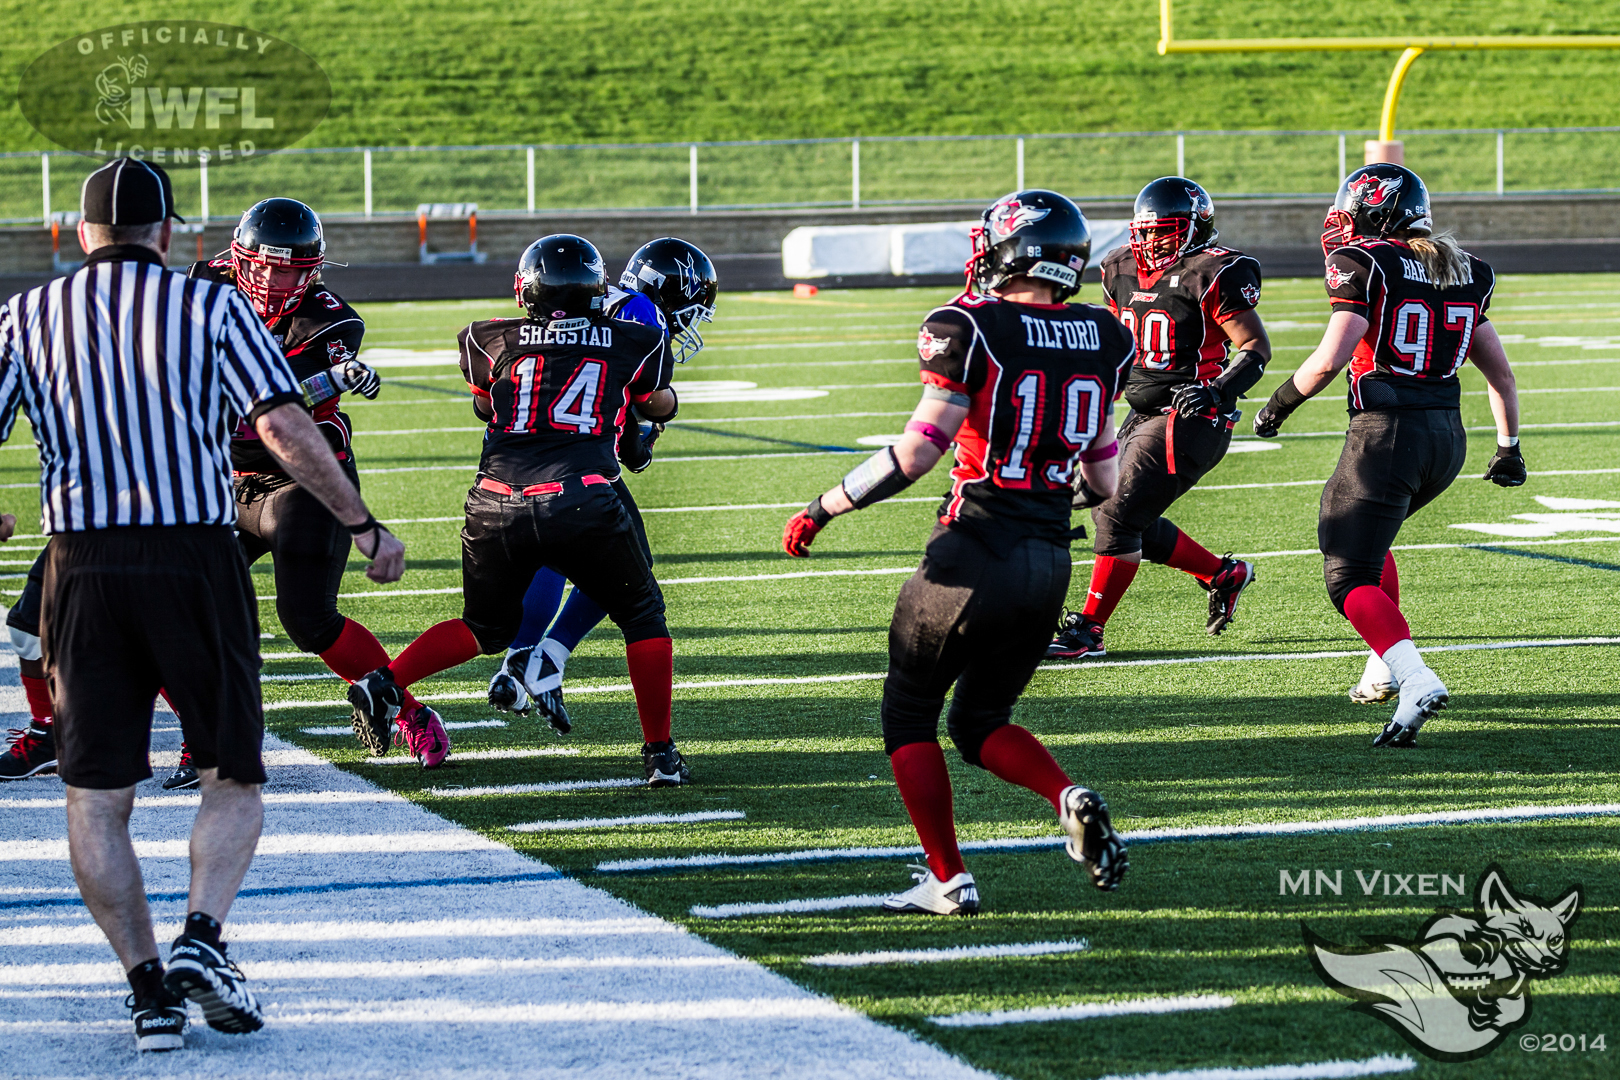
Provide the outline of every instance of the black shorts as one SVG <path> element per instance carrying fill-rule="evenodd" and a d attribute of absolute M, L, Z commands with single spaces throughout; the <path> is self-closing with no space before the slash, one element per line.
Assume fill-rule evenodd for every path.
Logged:
<path fill-rule="evenodd" d="M 613 486 L 605 480 L 587 484 L 577 475 L 560 483 L 561 490 L 531 495 L 505 494 L 476 486 L 469 492 L 462 535 L 464 619 L 486 654 L 503 651 L 521 626 L 523 597 L 535 573 L 546 565 L 564 576 L 608 613 L 630 642 L 668 636 L 663 596 L 652 574 L 648 557 L 631 517 Z"/>
<path fill-rule="evenodd" d="M 277 615 L 293 644 L 303 652 L 318 654 L 329 649 L 342 633 L 346 621 L 337 609 L 337 596 L 353 543 L 350 532 L 318 499 L 285 475 L 270 472 L 239 475 L 235 482 L 239 539 L 246 562 L 250 565 L 267 553 L 272 556 Z M 342 463 L 345 472 L 358 489 L 358 477 L 351 462 Z"/>
<path fill-rule="evenodd" d="M 1042 660 L 1067 592 L 1072 567 L 1066 545 L 1028 536 L 999 554 L 966 532 L 938 526 L 931 537 L 919 568 L 901 589 L 889 633 L 890 664 L 881 708 L 886 753 L 910 743 L 936 741 L 939 716 L 947 691 L 956 686 L 947 722 L 949 734 L 968 763 L 979 764 L 978 749 L 991 732 L 1007 723 L 1013 706 Z"/>
<path fill-rule="evenodd" d="M 24 588 L 16 604 L 9 609 L 6 620 L 7 626 L 36 637 L 40 634 L 40 613 L 47 546 L 42 550 L 28 571 Z"/>
<path fill-rule="evenodd" d="M 260 784 L 266 779 L 261 757 L 263 731 L 257 610 L 247 569 L 230 528 L 215 526 L 118 528 L 57 534 L 47 548 L 42 616 L 44 658 L 51 680 L 59 771 L 66 784 L 89 789 L 122 789 L 152 776 L 148 755 L 154 700 L 162 687 L 181 718 L 184 740 L 198 769 L 217 768 L 221 778 Z"/>
<path fill-rule="evenodd" d="M 1232 428 L 1223 420 L 1218 426 L 1200 418 L 1184 418 L 1174 414 L 1132 413 L 1120 430 L 1119 484 L 1116 496 L 1092 510 L 1096 531 L 1094 550 L 1097 555 L 1119 556 L 1140 550 L 1148 560 L 1162 562 L 1169 558 L 1175 544 L 1175 528 L 1161 516 L 1182 496 L 1220 463 L 1231 444 Z"/>
<path fill-rule="evenodd" d="M 1318 532 L 1320 550 L 1324 553 L 1326 582 L 1331 599 L 1341 612 L 1347 595 L 1360 585 L 1378 585 L 1386 557 L 1404 521 L 1445 491 L 1461 471 L 1466 457 L 1466 437 L 1458 409 L 1369 411 L 1353 414 L 1338 466 L 1322 493 Z"/>

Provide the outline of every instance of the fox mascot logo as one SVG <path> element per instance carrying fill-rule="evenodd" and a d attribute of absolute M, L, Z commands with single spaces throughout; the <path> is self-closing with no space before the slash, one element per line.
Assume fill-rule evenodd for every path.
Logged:
<path fill-rule="evenodd" d="M 1326 985 L 1359 1002 L 1353 1008 L 1381 1019 L 1424 1053 L 1443 1061 L 1466 1061 L 1488 1054 L 1514 1029 L 1529 1021 L 1531 1007 L 1529 980 L 1549 978 L 1564 971 L 1569 954 L 1569 928 L 1578 916 L 1584 894 L 1578 884 L 1553 904 L 1514 892 L 1498 867 L 1492 865 L 1478 884 L 1474 913 L 1442 910 L 1425 924 L 1416 940 L 1367 938 L 1365 947 L 1333 945 L 1302 925 L 1307 954 Z"/>

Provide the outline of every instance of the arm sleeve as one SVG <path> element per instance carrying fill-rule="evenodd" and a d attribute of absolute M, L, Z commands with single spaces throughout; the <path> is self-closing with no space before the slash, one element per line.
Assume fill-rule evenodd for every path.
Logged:
<path fill-rule="evenodd" d="M 1261 295 L 1261 273 L 1258 261 L 1245 257 L 1233 261 L 1221 270 L 1213 288 L 1205 299 L 1205 307 L 1211 319 L 1219 325 L 1236 315 L 1253 309 L 1258 305 Z"/>
<path fill-rule="evenodd" d="M 267 328 L 240 293 L 231 286 L 223 289 L 223 321 L 220 338 L 216 344 L 223 388 L 232 411 L 251 428 L 260 415 L 283 404 L 304 401 L 302 388 Z"/>
<path fill-rule="evenodd" d="M 952 392 L 970 394 L 984 383 L 984 365 L 972 363 L 975 331 L 971 318 L 961 311 L 945 308 L 931 313 L 920 328 L 917 339 L 921 382 Z"/>
<path fill-rule="evenodd" d="M 1373 257 L 1360 249 L 1346 247 L 1335 250 L 1326 259 L 1325 283 L 1330 302 L 1334 309 L 1345 309 L 1364 316 L 1369 312 Z"/>

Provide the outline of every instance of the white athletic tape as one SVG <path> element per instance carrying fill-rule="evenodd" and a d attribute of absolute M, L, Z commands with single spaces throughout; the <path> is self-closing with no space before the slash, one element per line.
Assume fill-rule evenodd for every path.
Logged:
<path fill-rule="evenodd" d="M 612 779 L 568 781 L 460 788 L 441 788 L 437 787 L 425 789 L 421 794 L 438 798 L 462 798 L 523 795 L 545 793 L 644 786 L 645 780 L 633 778 L 616 778 Z"/>
<path fill-rule="evenodd" d="M 926 1018 L 933 1024 L 950 1027 L 976 1027 L 1023 1023 L 1092 1019 L 1126 1015 L 1159 1014 L 1229 1008 L 1236 1002 L 1229 996 L 1203 995 L 1142 999 L 1131 1001 L 1099 1003 L 1082 1003 L 991 1012 L 970 1012 Z"/>
<path fill-rule="evenodd" d="M 707 811 L 681 814 L 653 814 L 634 816 L 557 820 L 544 820 L 507 826 L 508 831 L 530 833 L 541 832 L 694 823 L 700 822 L 744 819 L 747 815 L 742 811 Z"/>
<path fill-rule="evenodd" d="M 853 967 L 897 963 L 911 964 L 1067 954 L 1090 950 L 1089 939 L 1000 945 L 964 946 L 950 948 L 882 951 L 858 953 L 830 953 L 802 958 L 801 962 L 808 965 L 826 967 Z"/>
<path fill-rule="evenodd" d="M 1334 1080 L 1406 1072 L 1416 1069 L 1418 1063 L 1409 1056 L 1379 1055 L 1373 1058 L 1358 1060 L 1337 1060 L 1313 1063 L 1276 1065 L 1253 1067 L 1220 1067 L 1124 1075 L 1112 1074 L 1100 1080 Z"/>
<path fill-rule="evenodd" d="M 690 914 L 698 918 L 720 919 L 752 915 L 789 914 L 880 906 L 887 897 L 882 895 L 850 895 L 838 897 L 794 900 L 772 903 L 744 903 L 709 906 L 698 905 L 690 908 Z"/>

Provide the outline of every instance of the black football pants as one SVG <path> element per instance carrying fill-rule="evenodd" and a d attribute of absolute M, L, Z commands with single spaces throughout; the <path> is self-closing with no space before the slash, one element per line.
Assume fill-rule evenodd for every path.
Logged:
<path fill-rule="evenodd" d="M 1342 614 L 1349 593 L 1362 585 L 1378 586 L 1386 557 L 1404 521 L 1444 492 L 1460 473 L 1466 457 L 1466 437 L 1458 409 L 1367 411 L 1353 414 L 1340 460 L 1322 495 L 1318 530 L 1320 551 L 1324 552 L 1326 584 L 1331 601 Z"/>
<path fill-rule="evenodd" d="M 273 560 L 277 615 L 294 645 L 303 652 L 320 654 L 333 646 L 347 622 L 337 609 L 337 596 L 352 545 L 351 533 L 319 500 L 284 474 L 254 473 L 237 476 L 235 483 L 238 539 L 246 562 L 250 565 L 268 552 Z M 339 462 L 358 489 L 358 478 L 352 462 Z"/>
<path fill-rule="evenodd" d="M 988 736 L 1009 721 L 1011 710 L 1041 661 L 1067 592 L 1071 566 L 1066 545 L 1026 537 L 1002 558 L 967 533 L 942 527 L 936 527 L 918 569 L 901 589 L 889 633 L 890 664 L 880 711 L 887 754 L 911 743 L 938 741 L 938 722 L 947 691 L 955 686 L 946 729 L 967 763 L 980 765 L 979 751 Z"/>
<path fill-rule="evenodd" d="M 1145 559 L 1162 563 L 1172 556 L 1178 529 L 1163 516 L 1170 506 L 1219 464 L 1231 444 L 1231 427 L 1223 419 L 1217 426 L 1202 418 L 1183 418 L 1173 414 L 1147 414 L 1132 412 L 1120 431 L 1119 484 L 1116 496 L 1092 510 L 1096 531 L 1094 550 L 1097 555 L 1118 556 L 1141 550 Z"/>
<path fill-rule="evenodd" d="M 563 575 L 606 611 L 623 632 L 627 643 L 668 636 L 664 601 L 631 515 L 608 482 L 585 484 L 576 476 L 564 480 L 562 492 L 534 495 L 504 494 L 475 487 L 469 492 L 462 535 L 464 619 L 485 654 L 503 651 L 521 626 L 523 597 L 535 573 L 544 565 Z"/>

